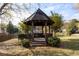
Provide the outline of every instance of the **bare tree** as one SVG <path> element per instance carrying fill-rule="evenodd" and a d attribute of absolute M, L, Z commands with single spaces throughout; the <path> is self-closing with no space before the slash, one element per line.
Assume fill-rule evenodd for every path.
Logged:
<path fill-rule="evenodd" d="M 3 3 L 2 5 L 1 3 L 0 10 L 0 18 L 5 12 L 6 14 L 6 8 L 5 7 L 9 4 L 7 3 Z M 4 30 L 2 24 L 2 18 L 1 21 L 1 30 Z"/>
<path fill-rule="evenodd" d="M 0 8 L 0 15 L 4 14 L 6 12 L 3 12 L 3 8 L 4 10 L 5 8 L 8 4 L 9 3 L 3 3 L 3 4 Z"/>

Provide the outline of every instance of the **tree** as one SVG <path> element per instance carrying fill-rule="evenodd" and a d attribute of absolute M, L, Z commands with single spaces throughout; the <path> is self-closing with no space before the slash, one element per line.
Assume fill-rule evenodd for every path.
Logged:
<path fill-rule="evenodd" d="M 2 31 L 2 33 L 6 31 L 5 30 L 7 25 L 5 23 L 1 23 L 3 24 L 0 24 L 0 27 Z"/>
<path fill-rule="evenodd" d="M 0 15 L 4 14 L 6 11 L 7 10 L 3 11 L 8 4 L 9 3 L 3 3 L 1 7 L 0 8 Z"/>
<path fill-rule="evenodd" d="M 29 25 L 25 24 L 21 21 L 19 24 L 19 28 L 21 32 L 25 33 L 29 33 L 27 32 L 31 30 L 31 27 Z"/>
<path fill-rule="evenodd" d="M 0 20 L 2 21 L 0 23 L 3 24 L 4 21 L 8 21 L 9 22 L 9 20 L 13 19 L 14 18 L 14 15 L 13 14 L 16 13 L 17 14 L 17 18 L 19 18 L 18 15 L 22 15 L 21 13 L 22 13 L 21 11 L 25 11 L 26 10 L 27 11 L 29 8 L 27 7 L 27 5 L 24 4 L 22 4 L 22 6 L 20 6 L 20 4 L 13 4 L 13 3 L 0 3 Z M 2 25 L 0 28 L 1 28 L 1 31 L 3 31 Z M 19 14 L 17 14 L 17 11 Z M 24 7 L 24 9 L 22 7 Z M 15 12 L 13 13 L 13 12 Z"/>
<path fill-rule="evenodd" d="M 73 29 L 76 28 L 77 28 L 76 25 L 77 19 L 72 19 L 68 25 L 67 30 L 67 34 L 70 35 L 71 35 Z"/>
<path fill-rule="evenodd" d="M 53 22 L 54 20 L 54 24 L 51 26 L 53 33 L 53 35 L 54 37 L 56 32 L 59 28 L 59 31 L 62 25 L 63 25 L 62 16 L 60 14 L 51 12 L 52 16 L 50 17 Z"/>
<path fill-rule="evenodd" d="M 15 26 L 14 28 L 14 26 L 10 20 L 9 23 L 7 26 L 7 31 L 9 34 L 13 34 L 19 31 L 18 30 Z"/>
<path fill-rule="evenodd" d="M 0 16 L 4 14 L 5 12 L 6 14 L 6 10 L 5 7 L 9 4 L 7 3 L 2 3 L 4 4 L 0 4 L 1 5 L 0 8 Z M 2 30 L 4 30 L 3 26 L 1 26 L 1 31 Z M 1 25 L 2 25 L 2 19 L 1 21 Z"/>

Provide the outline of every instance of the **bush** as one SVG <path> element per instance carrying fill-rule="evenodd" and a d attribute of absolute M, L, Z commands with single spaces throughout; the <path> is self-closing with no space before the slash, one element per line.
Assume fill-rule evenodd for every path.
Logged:
<path fill-rule="evenodd" d="M 26 39 L 22 39 L 24 40 L 21 40 L 21 44 L 22 46 L 27 48 L 30 47 L 30 41 Z"/>
<path fill-rule="evenodd" d="M 26 34 L 19 34 L 18 37 L 19 41 L 20 40 L 22 41 L 20 42 L 22 46 L 27 48 L 30 47 L 30 40 L 28 39 L 27 38 Z"/>
<path fill-rule="evenodd" d="M 22 40 L 26 38 L 26 34 L 19 34 L 18 37 L 18 39 L 22 39 Z"/>
<path fill-rule="evenodd" d="M 51 46 L 55 47 L 59 47 L 60 45 L 60 38 L 54 37 L 49 37 L 48 40 L 48 44 Z"/>
<path fill-rule="evenodd" d="M 27 39 L 31 39 L 31 34 L 19 34 L 18 37 L 18 39 L 22 39 L 26 38 Z"/>

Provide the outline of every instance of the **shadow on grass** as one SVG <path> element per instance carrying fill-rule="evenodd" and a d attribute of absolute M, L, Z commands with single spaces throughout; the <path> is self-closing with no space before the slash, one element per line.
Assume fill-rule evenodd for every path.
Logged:
<path fill-rule="evenodd" d="M 61 48 L 62 47 L 65 49 L 70 49 L 75 50 L 79 50 L 79 39 L 70 39 L 67 41 L 62 41 L 61 46 L 62 44 Z"/>

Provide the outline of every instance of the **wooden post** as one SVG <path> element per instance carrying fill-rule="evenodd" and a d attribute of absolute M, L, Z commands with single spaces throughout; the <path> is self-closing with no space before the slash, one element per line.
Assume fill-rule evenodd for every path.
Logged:
<path fill-rule="evenodd" d="M 49 26 L 49 35 L 50 33 L 50 24 Z"/>
<path fill-rule="evenodd" d="M 45 33 L 46 45 L 48 44 L 47 37 L 47 29 L 46 25 L 47 27 L 47 22 L 45 22 Z"/>
<path fill-rule="evenodd" d="M 42 27 L 42 34 L 43 32 L 43 25 Z"/>
<path fill-rule="evenodd" d="M 34 27 L 34 23 L 32 21 L 32 40 L 34 40 L 34 32 L 33 31 Z"/>

